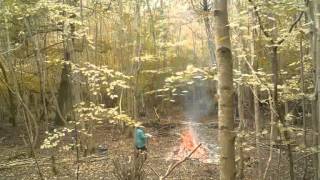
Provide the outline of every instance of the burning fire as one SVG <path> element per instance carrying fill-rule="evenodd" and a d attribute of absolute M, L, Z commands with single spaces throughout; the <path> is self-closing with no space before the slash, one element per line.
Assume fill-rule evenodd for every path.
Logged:
<path fill-rule="evenodd" d="M 198 140 L 198 139 L 197 135 L 192 128 L 190 128 L 181 133 L 181 142 L 179 146 L 174 150 L 172 159 L 179 160 L 183 159 L 184 158 L 190 154 L 200 143 Z M 192 154 L 191 158 L 193 159 L 197 159 L 200 161 L 205 163 L 209 161 L 209 154 L 208 149 L 203 146 L 201 146 Z"/>

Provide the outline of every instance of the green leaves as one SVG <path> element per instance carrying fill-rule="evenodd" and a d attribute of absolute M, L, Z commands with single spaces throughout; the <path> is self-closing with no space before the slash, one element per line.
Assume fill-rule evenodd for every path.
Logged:
<path fill-rule="evenodd" d="M 47 137 L 44 140 L 41 146 L 39 147 L 42 149 L 49 149 L 56 148 L 60 145 L 61 141 L 65 136 L 73 131 L 72 129 L 65 127 L 64 128 L 58 129 L 54 129 L 53 132 L 49 133 L 50 132 L 46 132 Z"/>
<path fill-rule="evenodd" d="M 130 126 L 134 125 L 135 124 L 135 120 L 134 120 L 129 116 L 123 112 L 119 113 L 118 109 L 120 108 L 116 107 L 112 108 L 107 108 L 102 104 L 98 105 L 92 102 L 88 103 L 84 102 L 81 102 L 75 106 L 75 111 L 79 114 L 81 122 L 92 122 L 95 124 L 101 124 L 105 121 L 109 122 L 110 123 L 117 124 L 123 122 Z"/>
<path fill-rule="evenodd" d="M 129 88 L 128 81 L 131 77 L 127 76 L 120 72 L 112 69 L 107 66 L 101 66 L 99 67 L 93 64 L 89 63 L 85 63 L 80 65 L 73 64 L 72 68 L 74 74 L 78 75 L 84 79 L 86 83 L 89 87 L 89 91 L 94 95 L 101 95 L 101 93 L 105 93 L 112 99 L 119 97 L 114 93 L 119 93 L 120 92 L 115 90 L 120 89 L 127 89 Z"/>

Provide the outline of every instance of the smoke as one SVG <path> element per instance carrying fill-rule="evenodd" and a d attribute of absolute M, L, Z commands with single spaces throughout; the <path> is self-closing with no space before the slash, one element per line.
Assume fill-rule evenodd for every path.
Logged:
<path fill-rule="evenodd" d="M 210 116 L 208 115 L 213 115 L 216 111 L 216 102 L 214 102 L 213 94 L 209 94 L 211 93 L 213 88 L 213 83 L 210 81 L 202 81 L 200 80 L 195 82 L 193 85 L 188 87 L 188 92 L 184 97 L 184 108 L 186 119 L 191 122 L 198 122 L 203 118 Z"/>
<path fill-rule="evenodd" d="M 219 159 L 218 146 L 217 138 L 215 138 L 212 132 L 217 131 L 209 125 L 215 123 L 214 118 L 217 112 L 217 103 L 214 98 L 215 86 L 217 84 L 210 81 L 204 81 L 198 80 L 200 81 L 195 81 L 192 85 L 188 87 L 188 92 L 184 98 L 184 112 L 185 116 L 188 126 L 188 128 L 192 130 L 197 137 L 194 137 L 198 142 L 203 144 L 208 150 L 209 154 L 209 160 L 214 163 L 218 163 Z"/>

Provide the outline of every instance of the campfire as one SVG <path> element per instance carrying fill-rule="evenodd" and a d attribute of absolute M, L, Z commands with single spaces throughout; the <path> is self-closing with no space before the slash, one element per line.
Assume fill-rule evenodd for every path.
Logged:
<path fill-rule="evenodd" d="M 181 136 L 180 144 L 174 148 L 173 153 L 171 153 L 171 155 L 169 159 L 178 160 L 178 161 L 185 158 L 187 156 L 200 144 L 197 134 L 192 128 L 188 128 L 182 132 L 180 136 Z M 191 159 L 195 159 L 201 161 L 199 162 L 208 163 L 210 162 L 209 154 L 209 151 L 205 146 L 203 143 L 191 156 Z"/>

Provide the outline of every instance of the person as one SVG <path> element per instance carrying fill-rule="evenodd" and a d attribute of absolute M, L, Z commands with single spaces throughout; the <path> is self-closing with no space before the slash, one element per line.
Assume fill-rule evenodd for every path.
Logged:
<path fill-rule="evenodd" d="M 137 155 L 138 157 L 140 153 L 145 154 L 145 158 L 146 160 L 147 144 L 148 138 L 150 138 L 153 136 L 144 132 L 145 127 L 141 124 L 143 123 L 139 123 L 135 124 L 135 133 L 134 137 L 135 143 L 135 147 L 137 151 L 136 157 Z"/>

